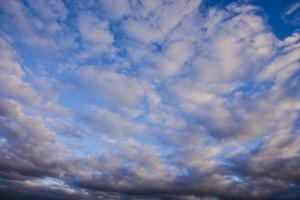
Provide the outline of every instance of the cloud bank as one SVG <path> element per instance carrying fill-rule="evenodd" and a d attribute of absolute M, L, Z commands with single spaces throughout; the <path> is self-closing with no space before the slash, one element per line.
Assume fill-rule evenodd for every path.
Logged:
<path fill-rule="evenodd" d="M 41 0 L 9 1 L 0 0 L 0 197 L 6 199 L 206 199 L 300 199 L 300 33 L 296 23 L 299 19 L 299 3 L 286 3 L 280 19 L 295 28 L 284 37 L 278 37 L 277 31 L 268 20 L 264 5 L 258 5 L 251 1 L 241 1 L 215 5 L 205 1 L 187 1 L 183 0 L 151 1 L 120 0 L 108 1 L 45 1 Z"/>

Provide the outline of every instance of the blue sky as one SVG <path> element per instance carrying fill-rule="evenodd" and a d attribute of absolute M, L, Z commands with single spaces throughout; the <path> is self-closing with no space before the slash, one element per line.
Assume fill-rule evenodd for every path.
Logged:
<path fill-rule="evenodd" d="M 299 198 L 300 164 L 299 112 L 300 108 L 300 2 L 290 0 L 249 0 L 241 1 L 175 0 L 151 0 L 147 1 L 125 0 L 82 1 L 60 0 L 51 1 L 37 0 L 0 0 L 0 192 L 4 198 L 55 199 L 58 195 L 62 199 L 216 199 L 270 198 L 287 199 Z"/>

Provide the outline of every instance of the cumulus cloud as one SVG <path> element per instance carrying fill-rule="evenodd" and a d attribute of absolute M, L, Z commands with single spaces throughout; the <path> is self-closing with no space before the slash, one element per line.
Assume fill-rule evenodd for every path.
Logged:
<path fill-rule="evenodd" d="M 145 131 L 145 126 L 142 124 L 133 121 L 129 119 L 124 117 L 118 113 L 113 112 L 108 110 L 104 108 L 93 106 L 89 108 L 89 111 L 86 117 L 87 120 L 91 125 L 96 127 L 96 131 L 100 130 L 108 134 L 135 134 L 144 133 Z"/>
<path fill-rule="evenodd" d="M 288 76 L 291 74 L 285 74 L 288 72 L 292 72 L 296 70 L 297 68 L 297 62 L 299 65 L 299 52 L 300 48 L 298 47 L 299 41 L 299 34 L 300 33 L 296 32 L 292 36 L 285 38 L 285 39 L 281 44 L 280 42 L 280 46 L 282 46 L 284 50 L 282 51 L 280 56 L 276 56 L 274 59 L 264 70 L 259 76 L 260 79 L 269 79 L 275 76 L 279 76 L 277 79 L 281 76 Z"/>
<path fill-rule="evenodd" d="M 11 46 L 11 38 L 3 36 L 0 41 L 1 48 L 0 53 L 1 57 L 0 64 L 1 75 L 0 76 L 0 82 L 1 86 L 0 90 L 2 95 L 6 95 L 11 97 L 18 98 L 24 100 L 28 102 L 32 102 L 37 101 L 39 97 L 37 93 L 34 89 L 30 84 L 23 80 L 25 73 L 24 71 L 17 61 L 16 54 L 15 50 Z"/>
<path fill-rule="evenodd" d="M 69 38 L 60 39 L 60 34 L 62 30 L 62 23 L 66 16 L 68 12 L 63 2 L 61 1 L 29 1 L 28 4 L 24 4 L 24 2 L 18 1 L 11 1 L 9 2 L 1 1 L 1 9 L 6 15 L 4 20 L 8 25 L 4 28 L 8 31 L 13 30 L 15 36 L 20 38 L 22 41 L 31 46 L 37 47 L 44 50 L 56 50 L 63 47 L 69 43 Z"/>
<path fill-rule="evenodd" d="M 1 166 L 2 178 L 20 179 L 50 175 L 56 175 L 60 174 L 59 169 L 58 158 L 63 155 L 64 149 L 57 143 L 55 135 L 51 130 L 48 130 L 43 122 L 40 118 L 32 116 L 28 116 L 23 110 L 22 106 L 13 100 L 1 99 L 0 105 L 1 107 L 1 151 L 2 159 Z M 50 170 L 43 170 L 47 168 Z"/>
<path fill-rule="evenodd" d="M 98 19 L 96 15 L 89 11 L 85 12 L 82 12 L 79 17 L 78 23 L 78 27 L 81 38 L 83 40 L 82 44 L 83 44 L 85 50 L 82 53 L 82 59 L 87 58 L 91 55 L 88 54 L 94 55 L 96 53 L 106 52 L 110 50 L 112 48 L 112 44 L 114 40 L 113 35 L 110 33 L 109 28 L 109 22 L 107 21 Z"/>
<path fill-rule="evenodd" d="M 77 72 L 80 77 L 89 87 L 93 89 L 93 91 L 107 99 L 112 102 L 118 105 L 128 107 L 135 106 L 143 99 L 140 99 L 144 96 L 145 90 L 143 86 L 143 82 L 138 80 L 133 77 L 130 77 L 124 74 L 114 72 L 114 71 L 98 69 L 95 67 L 83 67 Z M 127 94 L 130 92 L 130 95 Z"/>
<path fill-rule="evenodd" d="M 135 39 L 139 40 L 146 43 L 157 42 L 163 41 L 167 35 L 175 28 L 177 27 L 184 18 L 184 17 L 192 12 L 196 9 L 200 2 L 201 1 L 177 1 L 163 2 L 157 1 L 147 2 L 145 1 L 140 3 L 136 2 L 133 7 L 133 11 L 138 11 L 133 14 L 134 18 L 130 18 L 124 22 L 124 28 L 127 34 Z"/>

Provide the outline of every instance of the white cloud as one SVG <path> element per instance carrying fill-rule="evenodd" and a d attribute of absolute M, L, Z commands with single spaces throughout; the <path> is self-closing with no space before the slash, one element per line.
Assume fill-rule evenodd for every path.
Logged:
<path fill-rule="evenodd" d="M 259 62 L 266 58 L 269 58 L 273 53 L 274 36 L 270 33 L 269 33 L 267 28 L 264 24 L 262 18 L 251 13 L 245 14 L 240 14 L 227 19 L 225 19 L 233 14 L 229 12 L 219 12 L 214 10 L 210 10 L 207 18 L 205 24 L 207 31 L 203 36 L 206 40 L 199 41 L 199 45 L 200 55 L 195 59 L 194 67 L 199 73 L 201 80 L 209 82 L 210 81 L 219 82 L 237 80 L 246 74 L 250 75 L 259 69 Z M 206 49 L 202 53 L 201 49 Z"/>
<path fill-rule="evenodd" d="M 22 102 L 29 106 L 32 106 L 32 108 L 37 109 L 41 112 L 40 114 L 46 115 L 51 114 L 64 116 L 69 116 L 71 113 L 71 111 L 60 105 L 57 102 L 59 98 L 58 92 L 54 85 L 59 83 L 55 83 L 54 79 L 50 79 L 40 75 L 34 74 L 26 68 L 24 68 L 19 64 L 19 60 L 16 54 L 16 52 L 13 48 L 9 37 L 3 36 L 0 40 L 0 86 L 0 94 L 5 97 L 8 97 L 19 102 Z"/>
<path fill-rule="evenodd" d="M 107 21 L 98 19 L 92 12 L 88 11 L 89 12 L 82 13 L 79 17 L 79 21 L 78 23 L 79 29 L 82 39 L 87 41 L 89 46 L 90 45 L 94 45 L 93 46 L 89 48 L 99 48 L 111 45 L 113 41 L 113 37 L 109 31 L 109 25 Z"/>
<path fill-rule="evenodd" d="M 104 10 L 104 11 L 109 18 L 114 19 L 119 19 L 126 15 L 128 15 L 130 12 L 130 2 L 127 0 L 113 0 L 109 1 L 101 1 L 101 5 L 103 6 Z"/>
<path fill-rule="evenodd" d="M 9 38 L 3 36 L 0 40 L 0 82 L 1 88 L 0 86 L 0 91 L 3 95 L 7 95 L 10 97 L 19 99 L 24 100 L 27 102 L 33 103 L 39 100 L 39 96 L 35 90 L 30 84 L 23 80 L 25 73 L 17 61 L 16 54 L 9 41 Z"/>
<path fill-rule="evenodd" d="M 274 77 L 280 78 L 280 77 L 284 76 L 288 77 L 285 72 L 289 71 L 289 74 L 299 69 L 300 53 L 300 49 L 299 42 L 299 38 L 298 33 L 295 33 L 290 37 L 285 38 L 285 40 L 280 42 L 279 45 L 284 47 L 283 52 L 276 56 L 273 60 L 262 72 L 259 76 L 259 80 L 265 80 Z"/>
<path fill-rule="evenodd" d="M 84 67 L 78 70 L 78 74 L 84 82 L 98 94 L 106 98 L 117 106 L 122 107 L 132 107 L 137 106 L 145 95 L 145 89 L 147 86 L 142 82 L 132 77 L 127 76 L 123 74 L 118 73 L 108 70 L 104 70 L 98 69 L 94 67 Z"/>
<path fill-rule="evenodd" d="M 59 26 L 57 23 L 53 22 L 53 21 L 57 20 L 61 22 L 61 21 L 65 19 L 68 13 L 68 11 L 64 4 L 64 2 L 59 0 L 59 1 L 52 0 L 48 1 L 44 0 L 33 0 L 29 1 L 30 5 L 33 9 L 35 13 L 37 13 L 39 17 L 43 20 L 50 22 L 50 26 L 52 25 L 51 23 L 53 23 Z"/>
<path fill-rule="evenodd" d="M 110 33 L 109 28 L 109 22 L 105 20 L 100 20 L 95 14 L 90 11 L 86 11 L 86 12 L 81 13 L 78 20 L 78 26 L 81 38 L 82 38 L 83 42 L 84 50 L 82 54 L 91 54 L 91 55 L 108 51 L 112 48 L 112 44 L 114 40 L 113 35 Z"/>
<path fill-rule="evenodd" d="M 201 174 L 212 172 L 213 172 L 220 166 L 216 162 L 212 160 L 213 157 L 217 155 L 221 152 L 219 148 L 217 147 L 209 146 L 211 147 L 203 148 L 196 148 L 188 149 L 182 152 L 180 151 L 176 152 L 176 154 L 181 156 L 178 156 L 174 157 L 174 162 L 178 162 L 181 163 L 181 166 L 187 168 L 191 168 L 194 170 L 196 170 Z"/>
<path fill-rule="evenodd" d="M 156 42 L 163 41 L 168 34 L 178 25 L 180 24 L 185 17 L 193 12 L 197 8 L 201 1 L 172 1 L 168 3 L 164 2 L 154 1 L 149 2 L 145 1 L 142 3 L 137 5 L 132 9 L 138 13 L 136 16 L 134 13 L 133 17 L 124 22 L 123 26 L 127 34 L 132 37 L 148 44 L 152 42 Z"/>
<path fill-rule="evenodd" d="M 180 41 L 178 42 L 173 42 L 166 46 L 166 51 L 161 54 L 159 58 L 157 58 L 157 65 L 158 75 L 160 75 L 164 77 L 167 77 L 175 75 L 179 72 L 186 62 L 191 58 L 193 51 L 190 43 L 184 41 Z"/>
<path fill-rule="evenodd" d="M 293 3 L 295 4 L 291 4 L 288 8 L 285 13 L 285 15 L 290 15 L 296 11 L 300 9 L 300 3 Z"/>
<path fill-rule="evenodd" d="M 14 0 L 7 2 L 1 2 L 1 7 L 6 15 L 9 16 L 9 20 L 7 22 L 7 28 L 17 32 L 14 32 L 14 34 L 18 35 L 21 40 L 30 46 L 37 47 L 45 51 L 56 51 L 60 48 L 64 49 L 73 45 L 72 36 L 66 37 L 59 34 L 63 28 L 62 23 L 66 16 L 68 12 L 63 2 L 59 1 L 30 1 L 26 5 L 22 2 Z"/>
<path fill-rule="evenodd" d="M 98 107 L 92 106 L 94 107 L 90 107 L 89 112 L 86 117 L 88 121 L 88 123 L 96 127 L 96 131 L 100 130 L 105 133 L 109 135 L 111 134 L 118 135 L 142 134 L 145 133 L 145 127 L 143 124 L 135 122 L 129 119 L 124 117 L 117 113 L 107 110 L 106 108 Z"/>

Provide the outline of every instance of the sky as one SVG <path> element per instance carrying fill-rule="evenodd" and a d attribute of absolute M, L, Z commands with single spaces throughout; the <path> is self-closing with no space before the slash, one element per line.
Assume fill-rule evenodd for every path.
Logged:
<path fill-rule="evenodd" d="M 265 199 L 300 199 L 300 2 L 296 0 L 164 0 L 87 0 L 83 1 L 67 0 L 0 0 L 0 199 L 21 200 L 82 199 L 149 200 L 172 199 L 178 200 Z"/>

